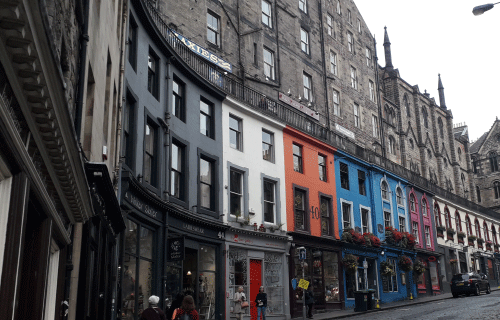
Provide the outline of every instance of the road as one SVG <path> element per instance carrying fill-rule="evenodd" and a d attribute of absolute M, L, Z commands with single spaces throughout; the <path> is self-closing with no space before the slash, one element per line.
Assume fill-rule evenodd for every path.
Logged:
<path fill-rule="evenodd" d="M 348 319 L 379 319 L 381 320 L 396 319 L 426 320 L 431 319 L 439 320 L 476 319 L 500 319 L 500 291 L 494 291 L 490 294 L 481 293 L 481 296 L 475 296 L 454 298 L 433 302 L 387 310 L 351 317 Z"/>

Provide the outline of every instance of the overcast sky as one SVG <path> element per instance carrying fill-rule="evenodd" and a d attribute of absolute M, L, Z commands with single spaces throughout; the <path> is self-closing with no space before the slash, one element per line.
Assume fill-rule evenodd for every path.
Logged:
<path fill-rule="evenodd" d="M 471 141 L 477 140 L 483 133 L 489 130 L 496 117 L 500 115 L 499 101 L 500 85 L 500 4 L 479 16 L 473 16 L 472 11 L 473 7 L 490 2 L 479 0 L 411 0 L 354 0 L 371 33 L 375 35 L 377 42 L 377 51 L 380 65 L 385 66 L 385 61 L 383 48 L 384 26 L 387 26 L 392 53 L 392 60 L 394 67 L 399 69 L 401 77 L 411 85 L 418 85 L 422 93 L 426 89 L 439 105 L 438 84 L 438 74 L 440 73 L 444 88 L 446 105 L 452 111 L 454 124 L 465 123 L 469 126 L 469 137 Z"/>

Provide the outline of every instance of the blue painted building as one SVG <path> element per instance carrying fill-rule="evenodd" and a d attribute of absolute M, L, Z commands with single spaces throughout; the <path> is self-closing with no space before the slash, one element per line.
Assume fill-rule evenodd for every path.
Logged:
<path fill-rule="evenodd" d="M 358 268 L 352 269 L 344 268 L 343 273 L 344 281 L 345 308 L 354 308 L 354 292 L 360 290 L 373 290 L 375 298 L 382 303 L 405 299 L 416 292 L 411 273 L 405 272 L 398 266 L 400 256 L 406 256 L 414 260 L 416 252 L 407 249 L 398 241 L 392 241 L 393 237 L 386 238 L 386 227 L 391 227 L 403 232 L 409 232 L 410 219 L 407 207 L 406 190 L 407 182 L 392 174 L 341 151 L 337 151 L 335 158 L 335 165 L 337 189 L 337 202 L 339 218 L 339 228 L 341 233 L 343 258 L 355 256 Z M 380 270 L 385 269 L 385 263 L 390 263 L 395 274 L 389 276 L 382 275 Z"/>

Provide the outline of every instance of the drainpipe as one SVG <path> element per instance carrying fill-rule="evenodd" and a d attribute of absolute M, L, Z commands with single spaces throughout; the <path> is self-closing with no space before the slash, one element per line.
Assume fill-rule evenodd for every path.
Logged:
<path fill-rule="evenodd" d="M 79 67 L 78 86 L 75 107 L 75 129 L 78 143 L 80 143 L 81 133 L 81 127 L 83 107 L 83 93 L 85 85 L 86 73 L 86 66 L 87 50 L 89 39 L 88 31 L 89 23 L 89 0 L 84 0 L 84 5 L 83 14 L 84 20 L 82 33 L 80 37 L 80 47 L 81 47 L 79 59 Z"/>

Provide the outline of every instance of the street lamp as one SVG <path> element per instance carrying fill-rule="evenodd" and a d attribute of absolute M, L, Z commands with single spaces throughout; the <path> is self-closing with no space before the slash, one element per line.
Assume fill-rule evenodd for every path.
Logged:
<path fill-rule="evenodd" d="M 473 10 L 473 14 L 477 16 L 478 15 L 480 15 L 487 11 L 492 9 L 494 6 L 496 4 L 500 3 L 500 2 L 496 2 L 498 3 L 489 4 L 486 4 L 474 7 Z"/>

